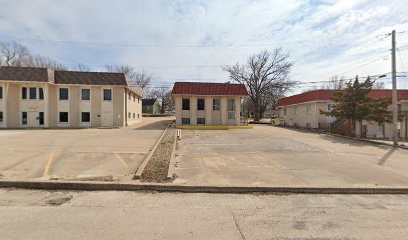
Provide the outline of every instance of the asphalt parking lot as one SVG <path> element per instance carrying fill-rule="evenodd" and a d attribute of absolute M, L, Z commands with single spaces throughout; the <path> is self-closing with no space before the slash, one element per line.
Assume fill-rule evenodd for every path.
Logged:
<path fill-rule="evenodd" d="M 144 118 L 142 122 L 125 128 L 113 129 L 64 129 L 42 130 L 0 130 L 0 180 L 46 180 L 50 179 L 69 180 L 94 180 L 117 181 L 129 180 L 146 156 L 170 121 L 170 118 Z"/>
<path fill-rule="evenodd" d="M 254 129 L 214 130 L 182 130 L 182 137 L 176 153 L 176 171 L 177 179 L 173 182 L 178 184 L 201 185 L 241 186 L 339 187 L 408 187 L 408 150 L 398 149 L 391 147 L 335 137 L 327 135 L 269 126 L 255 126 Z"/>

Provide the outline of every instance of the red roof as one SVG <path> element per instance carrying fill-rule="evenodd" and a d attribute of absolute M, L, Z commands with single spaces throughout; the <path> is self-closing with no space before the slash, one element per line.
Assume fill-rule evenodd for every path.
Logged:
<path fill-rule="evenodd" d="M 308 102 L 317 101 L 329 101 L 333 93 L 341 90 L 316 90 L 294 95 L 289 97 L 283 98 L 278 101 L 278 107 Z M 369 97 L 374 98 L 379 98 L 392 97 L 392 90 L 378 89 L 374 89 L 376 90 L 371 90 L 368 94 Z M 408 90 L 398 90 L 398 100 L 408 100 Z"/>
<path fill-rule="evenodd" d="M 224 96 L 248 96 L 248 93 L 244 84 L 219 83 L 209 83 L 187 82 L 175 82 L 172 92 L 172 94 L 198 95 Z"/>

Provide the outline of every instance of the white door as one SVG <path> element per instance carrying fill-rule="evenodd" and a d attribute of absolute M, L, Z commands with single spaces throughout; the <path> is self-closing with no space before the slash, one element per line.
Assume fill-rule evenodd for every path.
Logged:
<path fill-rule="evenodd" d="M 104 127 L 112 127 L 113 125 L 113 112 L 111 111 L 104 111 L 103 113 L 102 111 L 101 118 L 101 126 Z"/>
<path fill-rule="evenodd" d="M 35 111 L 32 111 L 28 112 L 27 120 L 28 122 L 28 127 L 39 127 L 39 113 Z"/>

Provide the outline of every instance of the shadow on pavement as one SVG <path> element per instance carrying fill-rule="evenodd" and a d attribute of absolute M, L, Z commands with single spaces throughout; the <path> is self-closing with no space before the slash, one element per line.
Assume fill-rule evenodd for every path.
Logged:
<path fill-rule="evenodd" d="M 354 139 L 340 138 L 342 137 L 327 135 L 321 135 L 321 137 L 322 139 L 330 141 L 334 143 L 344 144 L 352 146 L 359 146 L 357 147 L 371 146 L 379 148 L 385 150 L 392 149 L 392 147 L 369 142 L 361 141 Z"/>
<path fill-rule="evenodd" d="M 392 148 L 379 160 L 378 165 L 383 165 L 394 152 L 395 150 L 395 148 Z"/>

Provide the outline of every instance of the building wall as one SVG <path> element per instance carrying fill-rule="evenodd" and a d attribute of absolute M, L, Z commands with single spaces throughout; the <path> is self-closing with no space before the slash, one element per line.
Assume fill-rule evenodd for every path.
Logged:
<path fill-rule="evenodd" d="M 6 101 L 2 99 L 6 99 L 6 83 L 4 83 L 0 82 L 0 86 L 2 89 L 3 96 L 4 97 L 0 98 L 0 113 L 1 111 L 3 115 L 3 119 L 1 120 L 0 121 L 0 128 L 5 128 L 7 125 L 7 119 L 6 114 L 7 110 Z"/>
<path fill-rule="evenodd" d="M 329 125 L 335 120 L 335 118 L 320 114 L 320 110 L 328 111 L 328 105 L 334 103 L 331 101 L 322 101 L 320 102 L 312 102 L 280 107 L 280 115 L 284 120 L 286 125 L 292 126 L 296 126 L 305 128 L 328 129 Z M 388 139 L 392 138 L 393 134 L 393 125 L 390 123 L 385 123 L 383 132 L 382 134 L 381 128 L 377 122 L 371 121 L 363 121 L 363 124 L 357 123 L 356 132 L 358 137 L 360 134 L 362 126 L 360 126 L 365 125 L 367 129 L 367 138 L 383 138 Z M 400 138 L 407 138 L 407 120 L 405 117 L 400 124 Z M 408 102 L 405 101 L 400 102 L 402 111 L 408 111 Z M 307 105 L 311 106 L 311 112 L 307 113 Z M 286 108 L 286 114 L 284 113 Z"/>
<path fill-rule="evenodd" d="M 172 95 L 175 103 L 176 115 L 176 125 L 182 125 L 182 118 L 190 118 L 190 125 L 197 125 L 197 118 L 205 118 L 205 125 L 240 125 L 240 117 L 241 101 L 241 97 L 237 96 L 203 96 L 181 95 Z M 227 104 L 228 99 L 235 99 L 235 113 L 234 115 L 235 119 L 228 119 Z M 186 98 L 190 99 L 190 110 L 182 110 L 182 98 Z M 204 99 L 205 105 L 204 110 L 197 110 L 197 99 Z M 220 110 L 213 110 L 213 99 L 220 99 Z"/>
<path fill-rule="evenodd" d="M 102 87 L 98 86 L 92 86 L 91 89 L 91 118 L 92 126 L 95 127 L 100 127 L 101 125 L 101 109 L 102 91 Z"/>
<path fill-rule="evenodd" d="M 12 83 L 8 83 L 7 95 L 6 104 L 7 110 L 5 114 L 5 117 L 7 117 L 7 128 L 19 128 L 20 126 L 20 115 L 19 111 L 20 107 L 20 89 L 19 84 Z"/>
<path fill-rule="evenodd" d="M 125 115 L 124 117 L 125 111 L 125 101 L 126 93 L 125 88 L 121 87 L 114 87 L 113 98 L 113 105 L 114 103 L 113 110 L 113 125 L 117 127 L 121 127 L 125 126 Z"/>
<path fill-rule="evenodd" d="M 131 100 L 127 95 L 126 99 L 127 103 L 127 125 L 131 125 L 140 122 L 142 119 L 142 101 L 141 97 L 136 94 L 132 92 L 130 92 L 131 96 Z M 129 114 L 130 112 L 130 116 L 129 118 Z"/>
<path fill-rule="evenodd" d="M 127 88 L 123 86 L 101 86 L 79 85 L 58 85 L 50 83 L 36 82 L 13 82 L 1 81 L 0 85 L 3 89 L 3 99 L 0 99 L 0 109 L 3 113 L 3 122 L 0 122 L 0 128 L 28 128 L 32 127 L 37 128 L 56 128 L 60 127 L 67 128 L 99 127 L 103 125 L 110 127 L 114 126 L 121 127 L 126 126 L 125 109 L 125 104 L 127 104 L 128 109 L 131 113 L 127 123 L 132 124 L 141 121 L 142 116 L 141 111 L 141 98 L 138 94 L 131 92 L 132 97 L 130 101 L 125 102 Z M 59 91 L 60 88 L 68 88 L 69 100 L 60 100 Z M 103 101 L 103 89 L 112 89 L 112 101 Z M 82 100 L 82 89 L 90 89 L 90 100 Z M 90 112 L 90 123 L 82 123 L 82 112 Z M 68 112 L 68 123 L 60 122 L 60 112 Z M 36 88 L 36 99 L 30 99 L 30 88 Z M 27 124 L 22 126 L 22 120 L 23 112 L 27 112 Z M 22 88 L 27 87 L 27 99 L 22 99 Z M 44 124 L 40 126 L 39 113 L 44 112 Z M 44 99 L 39 99 L 39 88 L 43 88 L 44 95 Z"/>

